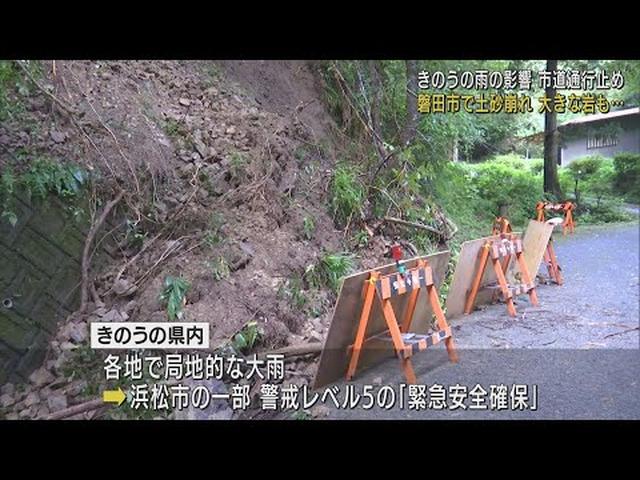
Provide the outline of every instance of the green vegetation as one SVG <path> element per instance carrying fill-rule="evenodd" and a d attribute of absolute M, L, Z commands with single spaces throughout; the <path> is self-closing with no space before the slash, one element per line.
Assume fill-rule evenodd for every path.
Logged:
<path fill-rule="evenodd" d="M 235 152 L 231 154 L 230 160 L 229 173 L 231 177 L 238 180 L 242 180 L 246 175 L 249 162 L 247 155 L 241 152 Z"/>
<path fill-rule="evenodd" d="M 294 420 L 302 420 L 302 421 L 306 420 L 310 420 L 313 418 L 311 414 L 308 411 L 304 410 L 298 410 L 292 413 L 291 414 L 291 419 Z"/>
<path fill-rule="evenodd" d="M 241 331 L 234 335 L 232 342 L 233 347 L 237 350 L 243 353 L 246 353 L 252 350 L 262 335 L 257 322 L 251 321 L 244 326 Z"/>
<path fill-rule="evenodd" d="M 209 221 L 207 230 L 205 231 L 204 240 L 205 244 L 211 247 L 219 244 L 223 241 L 224 237 L 222 230 L 225 222 L 223 215 L 217 212 L 216 212 L 211 215 L 211 217 Z"/>
<path fill-rule="evenodd" d="M 179 122 L 173 119 L 165 119 L 163 123 L 163 128 L 166 134 L 172 141 L 177 142 L 184 142 L 184 146 L 190 146 L 192 141 L 190 133 L 186 126 Z"/>
<path fill-rule="evenodd" d="M 127 218 L 125 223 L 126 227 L 126 232 L 125 236 L 127 244 L 135 248 L 142 248 L 144 241 L 148 236 L 148 232 L 143 231 L 138 223 L 133 221 Z"/>
<path fill-rule="evenodd" d="M 341 278 L 348 274 L 352 270 L 354 263 L 353 256 L 347 253 L 327 253 L 322 256 L 317 263 L 309 266 L 305 272 L 305 278 L 309 285 L 315 288 L 321 288 L 325 287 L 329 288 L 336 294 L 340 286 Z"/>
<path fill-rule="evenodd" d="M 517 140 L 523 136 L 543 130 L 544 116 L 539 113 L 539 96 L 544 93 L 534 80 L 531 92 L 531 113 L 508 115 L 504 111 L 488 115 L 474 115 L 463 112 L 444 114 L 420 114 L 414 110 L 416 100 L 407 91 L 428 95 L 457 93 L 476 96 L 487 92 L 476 85 L 434 87 L 433 78 L 423 86 L 418 85 L 418 72 L 458 72 L 531 70 L 533 79 L 549 65 L 543 60 L 477 60 L 367 61 L 326 61 L 322 69 L 327 104 L 342 132 L 353 141 L 340 154 L 349 160 L 336 168 L 331 186 L 329 202 L 337 227 L 353 226 L 351 244 L 357 248 L 363 240 L 360 220 L 375 221 L 385 216 L 393 216 L 424 225 L 427 229 L 405 227 L 400 234 L 424 254 L 445 244 L 455 252 L 460 242 L 486 234 L 495 216 L 506 215 L 515 227 L 521 229 L 534 214 L 534 205 L 541 199 L 552 199 L 549 193 L 544 194 L 544 162 L 541 158 L 525 159 L 525 155 L 543 156 L 543 148 Z M 573 163 L 567 168 L 559 168 L 561 193 L 547 181 L 547 190 L 577 203 L 576 216 L 581 223 L 618 221 L 627 218 L 620 207 L 620 199 L 640 201 L 640 163 L 637 155 L 621 155 L 617 160 L 585 159 Z M 637 105 L 640 100 L 640 68 L 635 61 L 560 61 L 558 69 L 623 71 L 627 81 L 623 89 L 611 93 L 612 97 L 624 100 L 626 106 Z M 448 219 L 458 227 L 457 235 L 448 242 L 441 233 L 451 231 Z M 491 93 L 504 94 L 512 90 L 499 85 L 488 89 Z M 557 115 L 560 123 L 577 115 L 568 111 Z"/>
<path fill-rule="evenodd" d="M 471 181 L 479 197 L 477 201 L 488 210 L 491 216 L 505 214 L 515 225 L 524 225 L 527 219 L 532 217 L 531 212 L 535 205 L 542 197 L 542 176 L 532 174 L 532 169 L 526 161 L 515 156 L 499 156 L 489 161 L 470 167 Z"/>
<path fill-rule="evenodd" d="M 354 215 L 360 212 L 365 199 L 365 191 L 364 187 L 358 178 L 357 172 L 354 167 L 346 164 L 342 164 L 335 169 L 333 178 L 331 184 L 331 193 L 330 208 L 336 222 L 340 225 L 345 225 L 351 220 Z"/>
<path fill-rule="evenodd" d="M 70 207 L 74 207 L 72 200 L 78 199 L 88 182 L 89 178 L 87 172 L 75 165 L 62 163 L 43 157 L 27 159 L 29 167 L 19 175 L 10 166 L 5 168 L 0 176 L 0 217 L 8 221 L 12 226 L 16 225 L 18 218 L 13 208 L 14 202 L 14 193 L 23 192 L 32 199 L 43 203 L 51 193 L 66 200 Z"/>
<path fill-rule="evenodd" d="M 25 109 L 23 100 L 30 95 L 32 86 L 19 67 L 14 61 L 0 60 L 0 121 L 13 120 L 19 118 Z M 39 62 L 35 61 L 28 61 L 23 64 L 32 77 L 39 78 L 42 74 Z"/>
<path fill-rule="evenodd" d="M 160 300 L 166 303 L 167 313 L 169 320 L 181 319 L 182 315 L 182 309 L 186 302 L 186 294 L 191 285 L 187 281 L 180 277 L 166 276 L 164 283 L 163 290 L 160 296 Z"/>
<path fill-rule="evenodd" d="M 303 238 L 307 240 L 311 240 L 314 236 L 316 227 L 314 222 L 313 217 L 305 216 L 303 219 L 302 228 L 302 232 Z"/>
<path fill-rule="evenodd" d="M 286 299 L 292 308 L 300 311 L 305 307 L 308 301 L 303 289 L 303 281 L 298 275 L 289 279 L 279 287 L 278 296 Z"/>
<path fill-rule="evenodd" d="M 208 265 L 212 273 L 212 275 L 215 281 L 219 281 L 227 278 L 231 274 L 230 269 L 228 264 L 226 260 L 223 256 L 219 256 L 213 260 L 208 262 Z"/>
<path fill-rule="evenodd" d="M 574 191 L 574 197 L 577 203 L 580 203 L 580 182 L 589 181 L 589 180 L 593 181 L 592 178 L 596 172 L 598 172 L 603 161 L 603 158 L 598 156 L 588 156 L 575 160 L 566 167 L 570 176 L 571 176 L 574 182 L 573 193 Z"/>
<path fill-rule="evenodd" d="M 366 247 L 369 241 L 369 235 L 366 230 L 362 229 L 363 230 L 358 230 L 352 238 L 352 244 L 353 244 L 355 248 L 362 248 Z"/>
<path fill-rule="evenodd" d="M 640 154 L 624 153 L 620 153 L 614 159 L 614 166 L 615 170 L 614 179 L 614 186 L 617 192 L 623 196 L 628 201 L 636 203 L 640 203 Z"/>

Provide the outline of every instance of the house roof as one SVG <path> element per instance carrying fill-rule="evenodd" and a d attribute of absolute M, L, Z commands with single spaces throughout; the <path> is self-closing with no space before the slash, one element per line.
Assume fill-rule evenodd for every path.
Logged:
<path fill-rule="evenodd" d="M 626 116 L 635 115 L 640 115 L 640 107 L 635 107 L 622 110 L 613 111 L 608 113 L 602 113 L 586 115 L 569 120 L 559 125 L 559 128 L 572 125 L 582 124 L 622 117 Z"/>
<path fill-rule="evenodd" d="M 626 109 L 614 111 L 607 113 L 589 114 L 566 121 L 558 125 L 559 129 L 576 125 L 580 125 L 605 120 L 635 115 L 640 115 L 640 107 L 635 107 Z M 540 131 L 520 138 L 529 142 L 538 143 L 544 140 L 544 131 Z"/>

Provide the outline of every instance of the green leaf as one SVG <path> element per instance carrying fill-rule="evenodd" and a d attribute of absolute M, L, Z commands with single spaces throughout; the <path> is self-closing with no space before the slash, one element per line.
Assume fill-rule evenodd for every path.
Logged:
<path fill-rule="evenodd" d="M 2 218 L 6 218 L 9 223 L 10 223 L 12 227 L 15 227 L 18 221 L 18 217 L 17 216 L 14 212 L 10 211 L 4 211 L 1 216 Z"/>
<path fill-rule="evenodd" d="M 237 349 L 241 350 L 246 348 L 248 345 L 247 341 L 242 333 L 239 333 L 235 335 L 234 340 L 234 345 Z"/>

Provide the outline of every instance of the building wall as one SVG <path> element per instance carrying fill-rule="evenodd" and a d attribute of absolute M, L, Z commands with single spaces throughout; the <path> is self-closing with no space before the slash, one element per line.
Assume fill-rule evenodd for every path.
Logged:
<path fill-rule="evenodd" d="M 13 381 L 27 378 L 32 371 L 40 366 L 44 358 L 49 337 L 57 331 L 57 324 L 78 307 L 81 272 L 81 258 L 88 225 L 79 224 L 70 213 L 68 208 L 52 196 L 45 202 L 32 203 L 25 195 L 13 196 L 12 209 L 19 220 L 14 227 L 5 219 L 0 218 L 0 385 L 9 380 Z M 105 257 L 106 248 L 100 248 L 96 258 L 98 266 Z"/>
<path fill-rule="evenodd" d="M 583 125 L 575 127 L 569 138 L 563 139 L 561 153 L 561 165 L 566 166 L 574 160 L 581 157 L 595 155 L 600 155 L 604 157 L 612 157 L 617 154 L 623 152 L 627 152 L 640 153 L 640 118 L 637 116 L 627 119 L 623 119 L 617 120 L 622 127 L 623 131 L 618 136 L 618 142 L 615 146 L 587 149 L 587 127 Z"/>

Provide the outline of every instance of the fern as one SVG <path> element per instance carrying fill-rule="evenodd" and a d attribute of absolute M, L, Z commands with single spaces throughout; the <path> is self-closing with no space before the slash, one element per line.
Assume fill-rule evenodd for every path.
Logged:
<path fill-rule="evenodd" d="M 166 303 L 167 313 L 169 320 L 182 319 L 182 310 L 186 302 L 186 294 L 191 285 L 188 282 L 180 277 L 166 276 L 164 283 L 164 287 L 159 299 Z"/>

